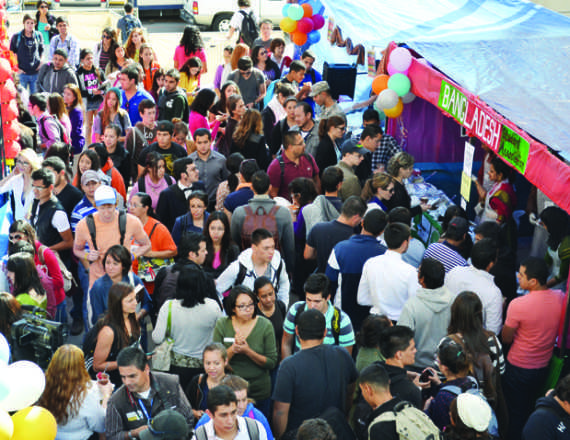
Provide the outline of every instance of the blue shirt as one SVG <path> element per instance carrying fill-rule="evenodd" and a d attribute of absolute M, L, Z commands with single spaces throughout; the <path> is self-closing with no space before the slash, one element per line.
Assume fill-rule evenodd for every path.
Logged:
<path fill-rule="evenodd" d="M 190 212 L 176 218 L 174 226 L 172 230 L 172 237 L 177 246 L 179 246 L 182 235 L 187 232 L 196 232 L 201 234 L 203 231 L 203 229 L 199 227 L 194 225 L 191 213 Z M 209 216 L 209 213 L 205 211 L 204 214 L 204 219 L 203 221 L 205 225 Z"/>
<path fill-rule="evenodd" d="M 227 196 L 224 202 L 224 207 L 229 211 L 230 211 L 232 214 L 237 207 L 247 205 L 249 200 L 253 198 L 254 194 L 251 188 L 247 187 L 242 187 Z"/>
<path fill-rule="evenodd" d="M 73 234 L 75 232 L 78 222 L 90 214 L 97 212 L 96 207 L 93 205 L 91 203 L 85 195 L 82 200 L 75 206 L 73 210 L 70 219 L 70 223 Z"/>
<path fill-rule="evenodd" d="M 155 102 L 153 98 L 149 93 L 144 90 L 137 89 L 136 93 L 133 96 L 130 100 L 127 100 L 126 95 L 124 91 L 122 91 L 122 103 L 121 108 L 125 109 L 128 113 L 130 118 L 131 124 L 133 126 L 138 122 L 142 121 L 142 118 L 139 113 L 138 107 L 141 101 L 145 99 L 149 99 L 153 102 Z"/>

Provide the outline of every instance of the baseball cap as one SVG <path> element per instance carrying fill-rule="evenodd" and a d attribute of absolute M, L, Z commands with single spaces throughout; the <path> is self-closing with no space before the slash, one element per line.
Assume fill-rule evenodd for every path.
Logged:
<path fill-rule="evenodd" d="M 492 413 L 489 404 L 480 397 L 474 394 L 466 393 L 462 393 L 457 398 L 457 406 L 458 414 L 461 420 L 466 426 L 479 432 L 483 432 L 487 430 L 491 421 Z"/>
<path fill-rule="evenodd" d="M 96 207 L 107 204 L 111 204 L 115 205 L 117 200 L 115 191 L 112 187 L 105 185 L 98 187 L 94 194 L 95 205 Z"/>
<path fill-rule="evenodd" d="M 86 185 L 90 182 L 101 182 L 101 179 L 99 175 L 96 171 L 92 170 L 86 170 L 82 175 L 81 179 L 81 183 L 82 185 Z"/>
<path fill-rule="evenodd" d="M 358 140 L 354 139 L 351 139 L 347 140 L 342 144 L 341 151 L 342 156 L 352 153 L 356 152 L 360 154 L 364 154 L 365 151 L 364 151 L 362 146 Z"/>
<path fill-rule="evenodd" d="M 187 438 L 189 430 L 186 420 L 183 415 L 176 411 L 171 409 L 165 409 L 150 420 L 148 424 L 148 429 L 139 433 L 140 440 L 145 440 L 168 439 L 174 440 Z"/>
<path fill-rule="evenodd" d="M 330 87 L 327 81 L 319 81 L 312 85 L 311 90 L 309 94 L 310 97 L 313 97 L 317 95 L 322 92 L 329 91 L 330 91 Z"/>
<path fill-rule="evenodd" d="M 468 232 L 469 228 L 469 224 L 467 220 L 462 217 L 454 217 L 449 223 L 446 232 L 446 236 L 455 237 L 461 237 Z"/>

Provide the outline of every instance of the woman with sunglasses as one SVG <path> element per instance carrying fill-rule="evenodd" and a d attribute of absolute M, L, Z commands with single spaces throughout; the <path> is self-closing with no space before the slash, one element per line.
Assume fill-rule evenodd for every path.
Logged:
<path fill-rule="evenodd" d="M 261 46 L 255 46 L 252 51 L 252 59 L 255 67 L 262 71 L 266 78 L 266 86 L 268 86 L 272 81 L 280 78 L 280 72 L 279 68 L 275 62 L 269 57 L 269 52 L 265 47 Z"/>
<path fill-rule="evenodd" d="M 50 41 L 52 37 L 58 34 L 58 31 L 56 25 L 56 17 L 49 12 L 49 3 L 45 0 L 39 0 L 37 3 L 37 11 L 35 16 L 36 20 L 35 29 L 41 33 L 43 40 L 44 45 L 47 49 L 49 45 Z"/>
<path fill-rule="evenodd" d="M 94 51 L 94 65 L 98 67 L 102 72 L 104 72 L 111 58 L 111 54 L 115 51 L 114 50 L 118 45 L 116 33 L 114 29 L 110 27 L 103 28 L 103 30 L 100 42 L 96 44 Z"/>
<path fill-rule="evenodd" d="M 315 155 L 315 160 L 319 168 L 321 174 L 326 167 L 335 165 L 340 161 L 342 157 L 341 155 L 340 144 L 346 132 L 346 122 L 344 118 L 334 114 L 327 119 L 321 121 L 319 125 L 319 133 L 320 141 L 317 147 Z"/>
<path fill-rule="evenodd" d="M 429 205 L 422 203 L 411 208 L 411 199 L 404 184 L 404 180 L 408 179 L 412 175 L 414 163 L 414 159 L 413 156 L 405 152 L 399 152 L 390 159 L 387 165 L 387 172 L 391 175 L 394 180 L 394 191 L 393 195 L 386 204 L 389 210 L 395 207 L 404 207 L 410 210 L 411 217 L 414 217 L 429 209 Z"/>
<path fill-rule="evenodd" d="M 41 168 L 41 160 L 32 149 L 22 149 L 15 159 L 15 165 L 10 174 L 0 181 L 0 193 L 10 193 L 14 208 L 14 220 L 29 218 L 34 199 L 34 195 L 32 189 L 32 184 L 31 173 Z"/>
<path fill-rule="evenodd" d="M 368 210 L 375 209 L 380 209 L 385 212 L 388 212 L 387 203 L 391 198 L 394 192 L 394 183 L 391 176 L 382 172 L 377 172 L 370 178 L 366 182 L 361 194 L 361 198 L 368 203 Z"/>

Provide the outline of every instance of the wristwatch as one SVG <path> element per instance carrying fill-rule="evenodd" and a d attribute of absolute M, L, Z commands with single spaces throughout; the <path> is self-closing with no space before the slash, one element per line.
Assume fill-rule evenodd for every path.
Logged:
<path fill-rule="evenodd" d="M 129 439 L 131 440 L 135 440 L 137 437 L 132 435 L 131 430 L 129 430 L 127 434 Z"/>

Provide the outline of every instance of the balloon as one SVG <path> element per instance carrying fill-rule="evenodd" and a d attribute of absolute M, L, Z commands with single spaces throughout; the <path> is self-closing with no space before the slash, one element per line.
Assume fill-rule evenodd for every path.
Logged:
<path fill-rule="evenodd" d="M 290 5 L 291 4 L 286 3 L 283 7 L 282 9 L 282 13 L 283 17 L 288 17 L 288 9 Z"/>
<path fill-rule="evenodd" d="M 307 3 L 301 5 L 304 11 L 303 17 L 308 18 L 312 17 L 313 13 L 313 10 L 311 5 Z"/>
<path fill-rule="evenodd" d="M 308 39 L 308 42 L 311 44 L 315 44 L 319 42 L 321 37 L 321 36 L 319 32 L 320 31 L 314 30 L 307 35 Z"/>
<path fill-rule="evenodd" d="M 5 143 L 5 149 L 6 157 L 9 159 L 13 159 L 18 155 L 21 150 L 21 147 L 19 143 L 15 141 L 11 140 L 6 140 Z"/>
<path fill-rule="evenodd" d="M 291 39 L 296 46 L 301 46 L 306 43 L 308 38 L 306 34 L 299 32 L 293 32 L 291 35 Z"/>
<path fill-rule="evenodd" d="M 280 28 L 285 32 L 286 32 L 290 33 L 295 31 L 297 26 L 297 22 L 288 17 L 284 17 L 280 22 Z"/>
<path fill-rule="evenodd" d="M 31 405 L 39 399 L 45 387 L 45 377 L 43 372 L 39 366 L 32 362 L 28 361 L 19 361 L 10 365 L 6 368 L 2 370 L 2 376 L 8 376 L 10 387 L 10 392 L 4 399 L 0 400 L 0 408 L 9 411 L 16 411 Z"/>
<path fill-rule="evenodd" d="M 409 69 L 407 69 L 404 71 L 400 71 L 395 68 L 391 63 L 388 63 L 387 70 L 389 75 L 393 75 L 397 73 L 401 73 L 405 75 L 408 73 Z"/>
<path fill-rule="evenodd" d="M 12 79 L 10 78 L 5 81 L 2 88 L 1 86 L 0 89 L 0 102 L 7 102 L 14 98 L 15 98 L 17 91 Z"/>
<path fill-rule="evenodd" d="M 11 100 L 6 104 L 2 104 L 1 108 L 2 118 L 3 121 L 10 121 L 17 118 L 19 113 L 16 100 Z M 4 347 L 2 342 L 0 339 L 0 360 L 4 360 Z M 9 348 L 8 350 L 8 358 L 9 356 Z"/>
<path fill-rule="evenodd" d="M 10 358 L 10 348 L 8 343 L 5 337 L 0 333 L 0 360 L 6 362 L 4 363 L 8 363 Z M 6 119 L 8 120 L 15 119 L 13 118 L 9 118 L 11 119 Z"/>
<path fill-rule="evenodd" d="M 0 58 L 0 82 L 4 82 L 6 79 L 11 78 L 12 73 L 12 69 L 9 61 L 3 58 Z"/>
<path fill-rule="evenodd" d="M 411 87 L 411 83 L 408 77 L 401 73 L 397 73 L 392 75 L 388 81 L 388 88 L 395 91 L 399 97 L 403 97 L 405 95 L 409 92 Z"/>
<path fill-rule="evenodd" d="M 416 96 L 410 91 L 405 95 L 402 98 L 402 102 L 405 104 L 412 103 L 410 102 L 414 101 Z"/>
<path fill-rule="evenodd" d="M 309 0 L 308 2 L 312 7 L 313 13 L 322 15 L 323 14 L 325 9 L 321 2 L 318 0 Z"/>
<path fill-rule="evenodd" d="M 397 72 L 403 72 L 410 68 L 412 60 L 412 56 L 408 49 L 402 47 L 398 47 L 391 52 L 389 56 L 389 62 Z"/>
<path fill-rule="evenodd" d="M 311 18 L 313 22 L 313 28 L 314 30 L 318 30 L 322 28 L 324 26 L 325 22 L 325 21 L 322 15 L 318 14 L 316 14 L 311 17 Z"/>
<path fill-rule="evenodd" d="M 14 432 L 11 440 L 54 440 L 57 433 L 57 423 L 53 415 L 46 409 L 36 406 L 31 406 L 21 410 L 12 416 L 12 420 L 14 424 Z"/>
<path fill-rule="evenodd" d="M 376 76 L 373 81 L 372 84 L 372 89 L 374 93 L 374 94 L 378 95 L 384 90 L 388 88 L 388 84 L 389 76 L 384 74 L 379 74 L 381 75 Z"/>
<path fill-rule="evenodd" d="M 288 17 L 296 21 L 300 20 L 303 17 L 304 11 L 301 5 L 295 4 L 290 4 L 288 9 L 287 12 Z"/>
<path fill-rule="evenodd" d="M 396 106 L 398 102 L 398 96 L 396 92 L 390 89 L 384 89 L 379 95 L 376 101 L 379 108 L 384 109 L 390 109 Z"/>
<path fill-rule="evenodd" d="M 386 116 L 383 110 L 378 107 L 376 102 L 374 102 L 373 107 L 379 115 L 380 121 L 384 121 L 386 118 Z"/>
<path fill-rule="evenodd" d="M 9 440 L 12 438 L 14 430 L 14 425 L 12 420 L 7 412 L 0 410 L 0 440 Z"/>
<path fill-rule="evenodd" d="M 297 23 L 297 31 L 303 33 L 307 34 L 311 32 L 313 29 L 313 23 L 311 19 L 309 18 L 301 18 Z"/>
<path fill-rule="evenodd" d="M 387 117 L 392 118 L 396 118 L 400 116 L 403 110 L 403 103 L 401 99 L 399 99 L 397 104 L 395 107 L 388 109 L 384 109 L 384 112 Z"/>

